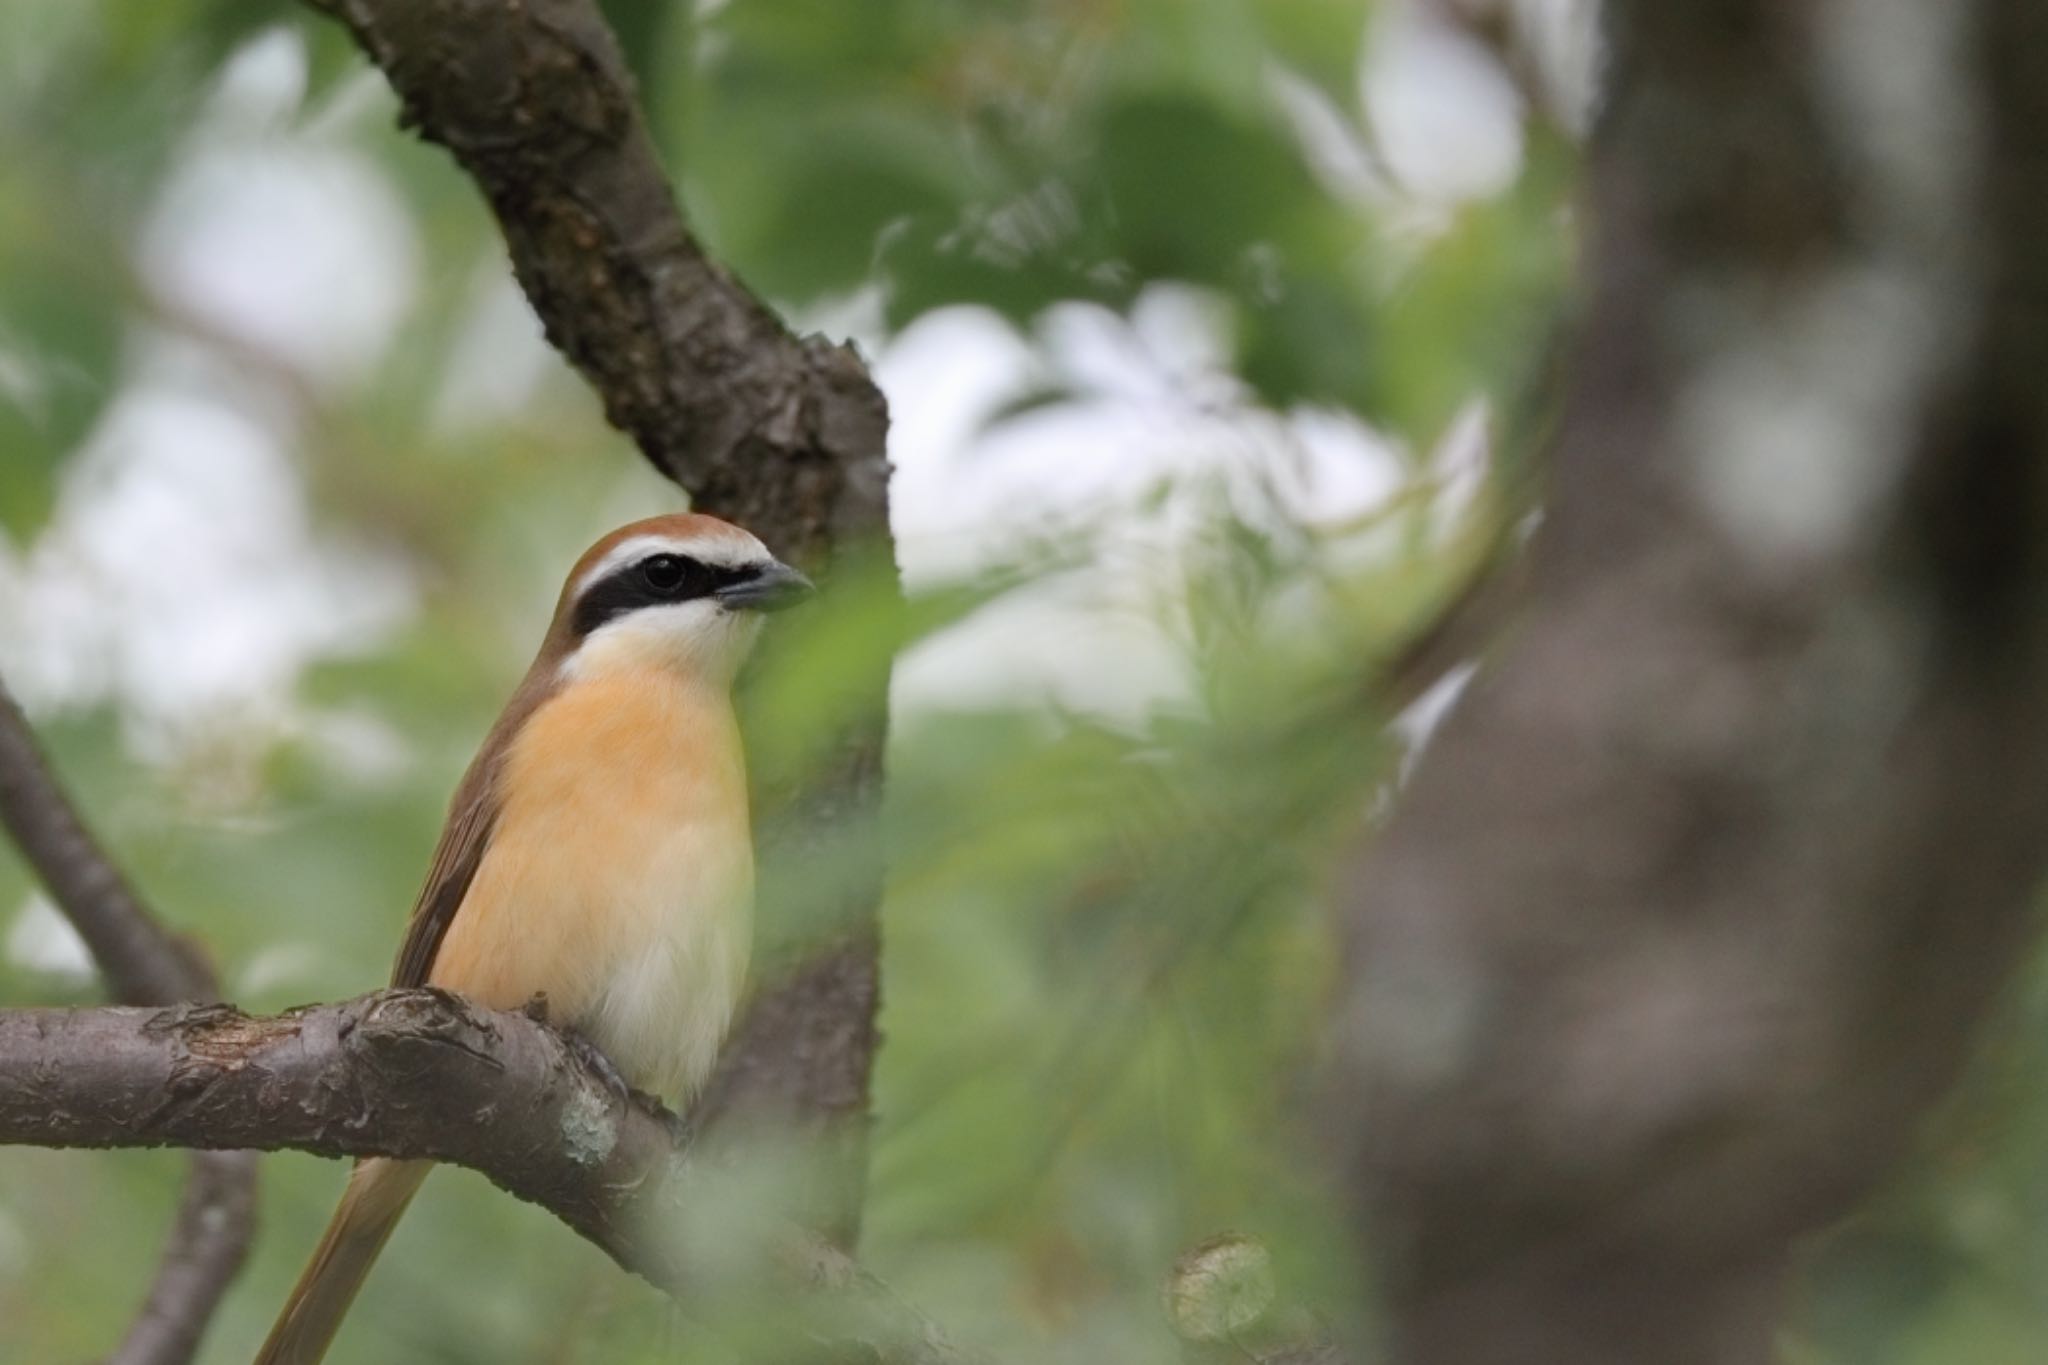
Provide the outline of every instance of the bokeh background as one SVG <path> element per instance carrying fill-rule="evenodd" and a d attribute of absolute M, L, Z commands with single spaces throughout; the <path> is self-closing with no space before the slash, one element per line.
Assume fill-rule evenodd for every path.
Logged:
<path fill-rule="evenodd" d="M 1177 1255 L 1226 1230 L 1261 1238 L 1290 1299 L 1355 1314 L 1361 1276 L 1296 1115 L 1332 960 L 1319 894 L 1330 859 L 1378 810 L 1458 678 L 1398 716 L 1373 707 L 1367 680 L 1528 514 L 1520 475 L 1547 417 L 1540 385 L 1569 296 L 1577 141 L 1596 99 L 1600 55 L 1584 0 L 1457 5 L 1408 0 L 618 0 L 610 6 L 692 221 L 715 253 L 801 327 L 856 341 L 891 399 L 896 549 L 919 629 L 896 670 L 883 1029 L 863 1259 L 955 1334 L 1010 1361 L 1180 1361 L 1159 1293 Z M 679 504 L 541 339 L 470 182 L 394 125 L 395 101 L 333 26 L 295 8 L 213 0 L 15 0 L 0 8 L 0 665 L 110 846 L 163 915 L 210 945 L 233 1000 L 260 1011 L 380 985 L 455 779 L 533 649 L 567 563 L 602 530 Z M 2038 1067 L 2047 1001 L 2026 998 L 1898 1191 L 1820 1253 L 1787 1351 L 1806 1362 L 2034 1361 L 2048 1338 L 2048 1119 Z M 402 1227 L 332 1358 L 339 1362 L 614 1362 L 728 1359 L 747 1329 L 741 1310 L 687 1323 L 555 1222 L 462 1171 L 439 1172 Z M 0 1152 L 0 1362 L 85 1360 L 111 1344 L 147 1282 L 184 1168 L 175 1154 Z M 285 1154 L 267 1161 L 260 1237 L 203 1358 L 247 1359 L 339 1191 L 338 1164 Z M 0 1000 L 32 1005 L 97 999 L 84 950 L 11 857 L 0 855 Z M 750 703 L 789 755 L 838 652 L 871 648 L 860 620 L 795 621 Z"/>

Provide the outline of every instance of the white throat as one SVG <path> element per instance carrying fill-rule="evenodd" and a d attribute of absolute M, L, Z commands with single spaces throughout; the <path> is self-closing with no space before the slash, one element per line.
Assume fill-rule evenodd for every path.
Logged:
<path fill-rule="evenodd" d="M 579 643 L 560 666 L 564 679 L 586 678 L 619 671 L 658 671 L 676 674 L 679 680 L 729 688 L 757 639 L 762 623 L 758 613 L 730 611 L 710 599 L 638 608 L 599 627 Z"/>

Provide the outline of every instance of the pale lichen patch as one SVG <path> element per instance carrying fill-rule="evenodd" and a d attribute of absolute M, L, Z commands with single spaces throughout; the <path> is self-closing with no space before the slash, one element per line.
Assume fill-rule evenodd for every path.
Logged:
<path fill-rule="evenodd" d="M 577 1086 L 563 1109 L 560 1124 L 564 1142 L 572 1159 L 582 1166 L 595 1166 L 609 1157 L 619 1139 L 617 1123 L 603 1097 L 587 1086 Z"/>

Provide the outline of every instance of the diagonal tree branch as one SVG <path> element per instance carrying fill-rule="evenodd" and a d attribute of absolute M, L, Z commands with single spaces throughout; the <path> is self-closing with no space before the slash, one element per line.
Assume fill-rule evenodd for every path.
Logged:
<path fill-rule="evenodd" d="M 88 946 L 116 998 L 135 1005 L 214 999 L 217 985 L 197 949 L 171 935 L 142 904 L 93 839 L 45 761 L 14 698 L 0 684 L 0 820 Z M 249 1152 L 217 1151 L 194 1154 L 184 1194 L 150 1292 L 108 1365 L 182 1365 L 193 1357 L 208 1320 L 243 1262 L 255 1225 L 256 1158 Z"/>
<path fill-rule="evenodd" d="M 819 339 L 794 337 L 771 311 L 707 256 L 685 225 L 643 119 L 630 73 L 601 11 L 589 0 L 308 0 L 346 25 L 404 102 L 403 123 L 451 151 L 482 191 L 503 230 L 514 270 L 554 343 L 597 389 L 612 421 L 705 509 L 737 519 L 789 552 L 815 558 L 858 539 L 887 536 L 886 405 L 855 354 Z"/>
<path fill-rule="evenodd" d="M 211 1317 L 243 1263 L 254 1231 L 257 1197 L 258 1154 L 247 1149 L 193 1152 L 183 1195 L 144 1305 L 105 1365 L 183 1365 L 194 1358 Z"/>
<path fill-rule="evenodd" d="M 677 1145 L 669 1116 L 639 1097 L 620 1094 L 557 1032 L 525 1014 L 485 1011 L 438 989 L 391 990 L 269 1017 L 251 1017 L 225 1005 L 0 1010 L 0 1143 L 95 1149 L 170 1146 L 204 1149 L 297 1150 L 334 1157 L 381 1155 L 430 1158 L 474 1168 L 517 1197 L 541 1205 L 630 1270 L 672 1294 L 687 1295 L 693 1276 L 670 1213 L 689 1196 L 689 1147 Z M 878 1360 L 934 1365 L 965 1360 L 923 1319 L 837 1251 L 764 1215 L 760 1229 L 723 1228 L 723 1241 L 745 1245 L 750 1230 L 784 1274 L 829 1294 L 852 1314 L 834 1316 L 834 1330 Z"/>
<path fill-rule="evenodd" d="M 645 124 L 618 44 L 593 0 L 308 0 L 346 25 L 401 98 L 404 123 L 451 152 L 484 194 L 503 232 L 514 270 L 552 341 L 595 387 L 612 422 L 631 435 L 651 462 L 690 491 L 695 507 L 738 521 L 818 574 L 830 609 L 857 564 L 895 589 L 888 536 L 885 402 L 852 349 L 792 335 L 774 314 L 706 254 L 686 226 Z M 864 1185 L 866 1127 L 878 997 L 879 864 L 841 892 L 833 921 L 790 962 L 761 964 L 762 987 L 736 1028 L 700 1111 L 812 1138 L 820 1172 L 807 1198 L 816 1226 L 845 1241 L 856 1231 Z M 799 789 L 761 792 L 763 819 L 780 865 L 801 868 L 823 832 L 870 829 L 879 809 L 890 661 L 880 652 L 869 664 L 844 669 L 852 717 L 829 763 Z"/>
<path fill-rule="evenodd" d="M 0 685 L 0 820 L 30 865 L 85 942 L 116 1000 L 131 1004 L 162 1004 L 213 998 L 216 988 L 210 970 L 194 948 L 175 937 L 146 909 L 88 831 L 42 755 L 16 702 Z"/>

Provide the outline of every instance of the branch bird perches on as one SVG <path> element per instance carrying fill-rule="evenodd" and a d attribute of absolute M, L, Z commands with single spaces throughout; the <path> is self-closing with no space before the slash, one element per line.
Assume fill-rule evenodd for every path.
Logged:
<path fill-rule="evenodd" d="M 476 1169 L 509 1193 L 542 1206 L 630 1271 L 686 1300 L 693 1278 L 674 1215 L 687 1201 L 692 1143 L 652 1101 L 621 1092 L 574 1044 L 529 1014 L 486 1011 L 440 990 L 394 989 L 272 1016 L 251 1016 L 226 1005 L 0 1010 L 0 1143 L 91 1149 L 178 1147 L 205 1152 L 294 1150 L 332 1157 L 427 1157 Z M 967 1361 L 932 1325 L 825 1241 L 764 1213 L 756 1228 L 722 1228 L 723 1245 L 752 1245 L 790 1284 L 834 1296 L 836 1329 L 873 1359 L 917 1365 Z"/>

